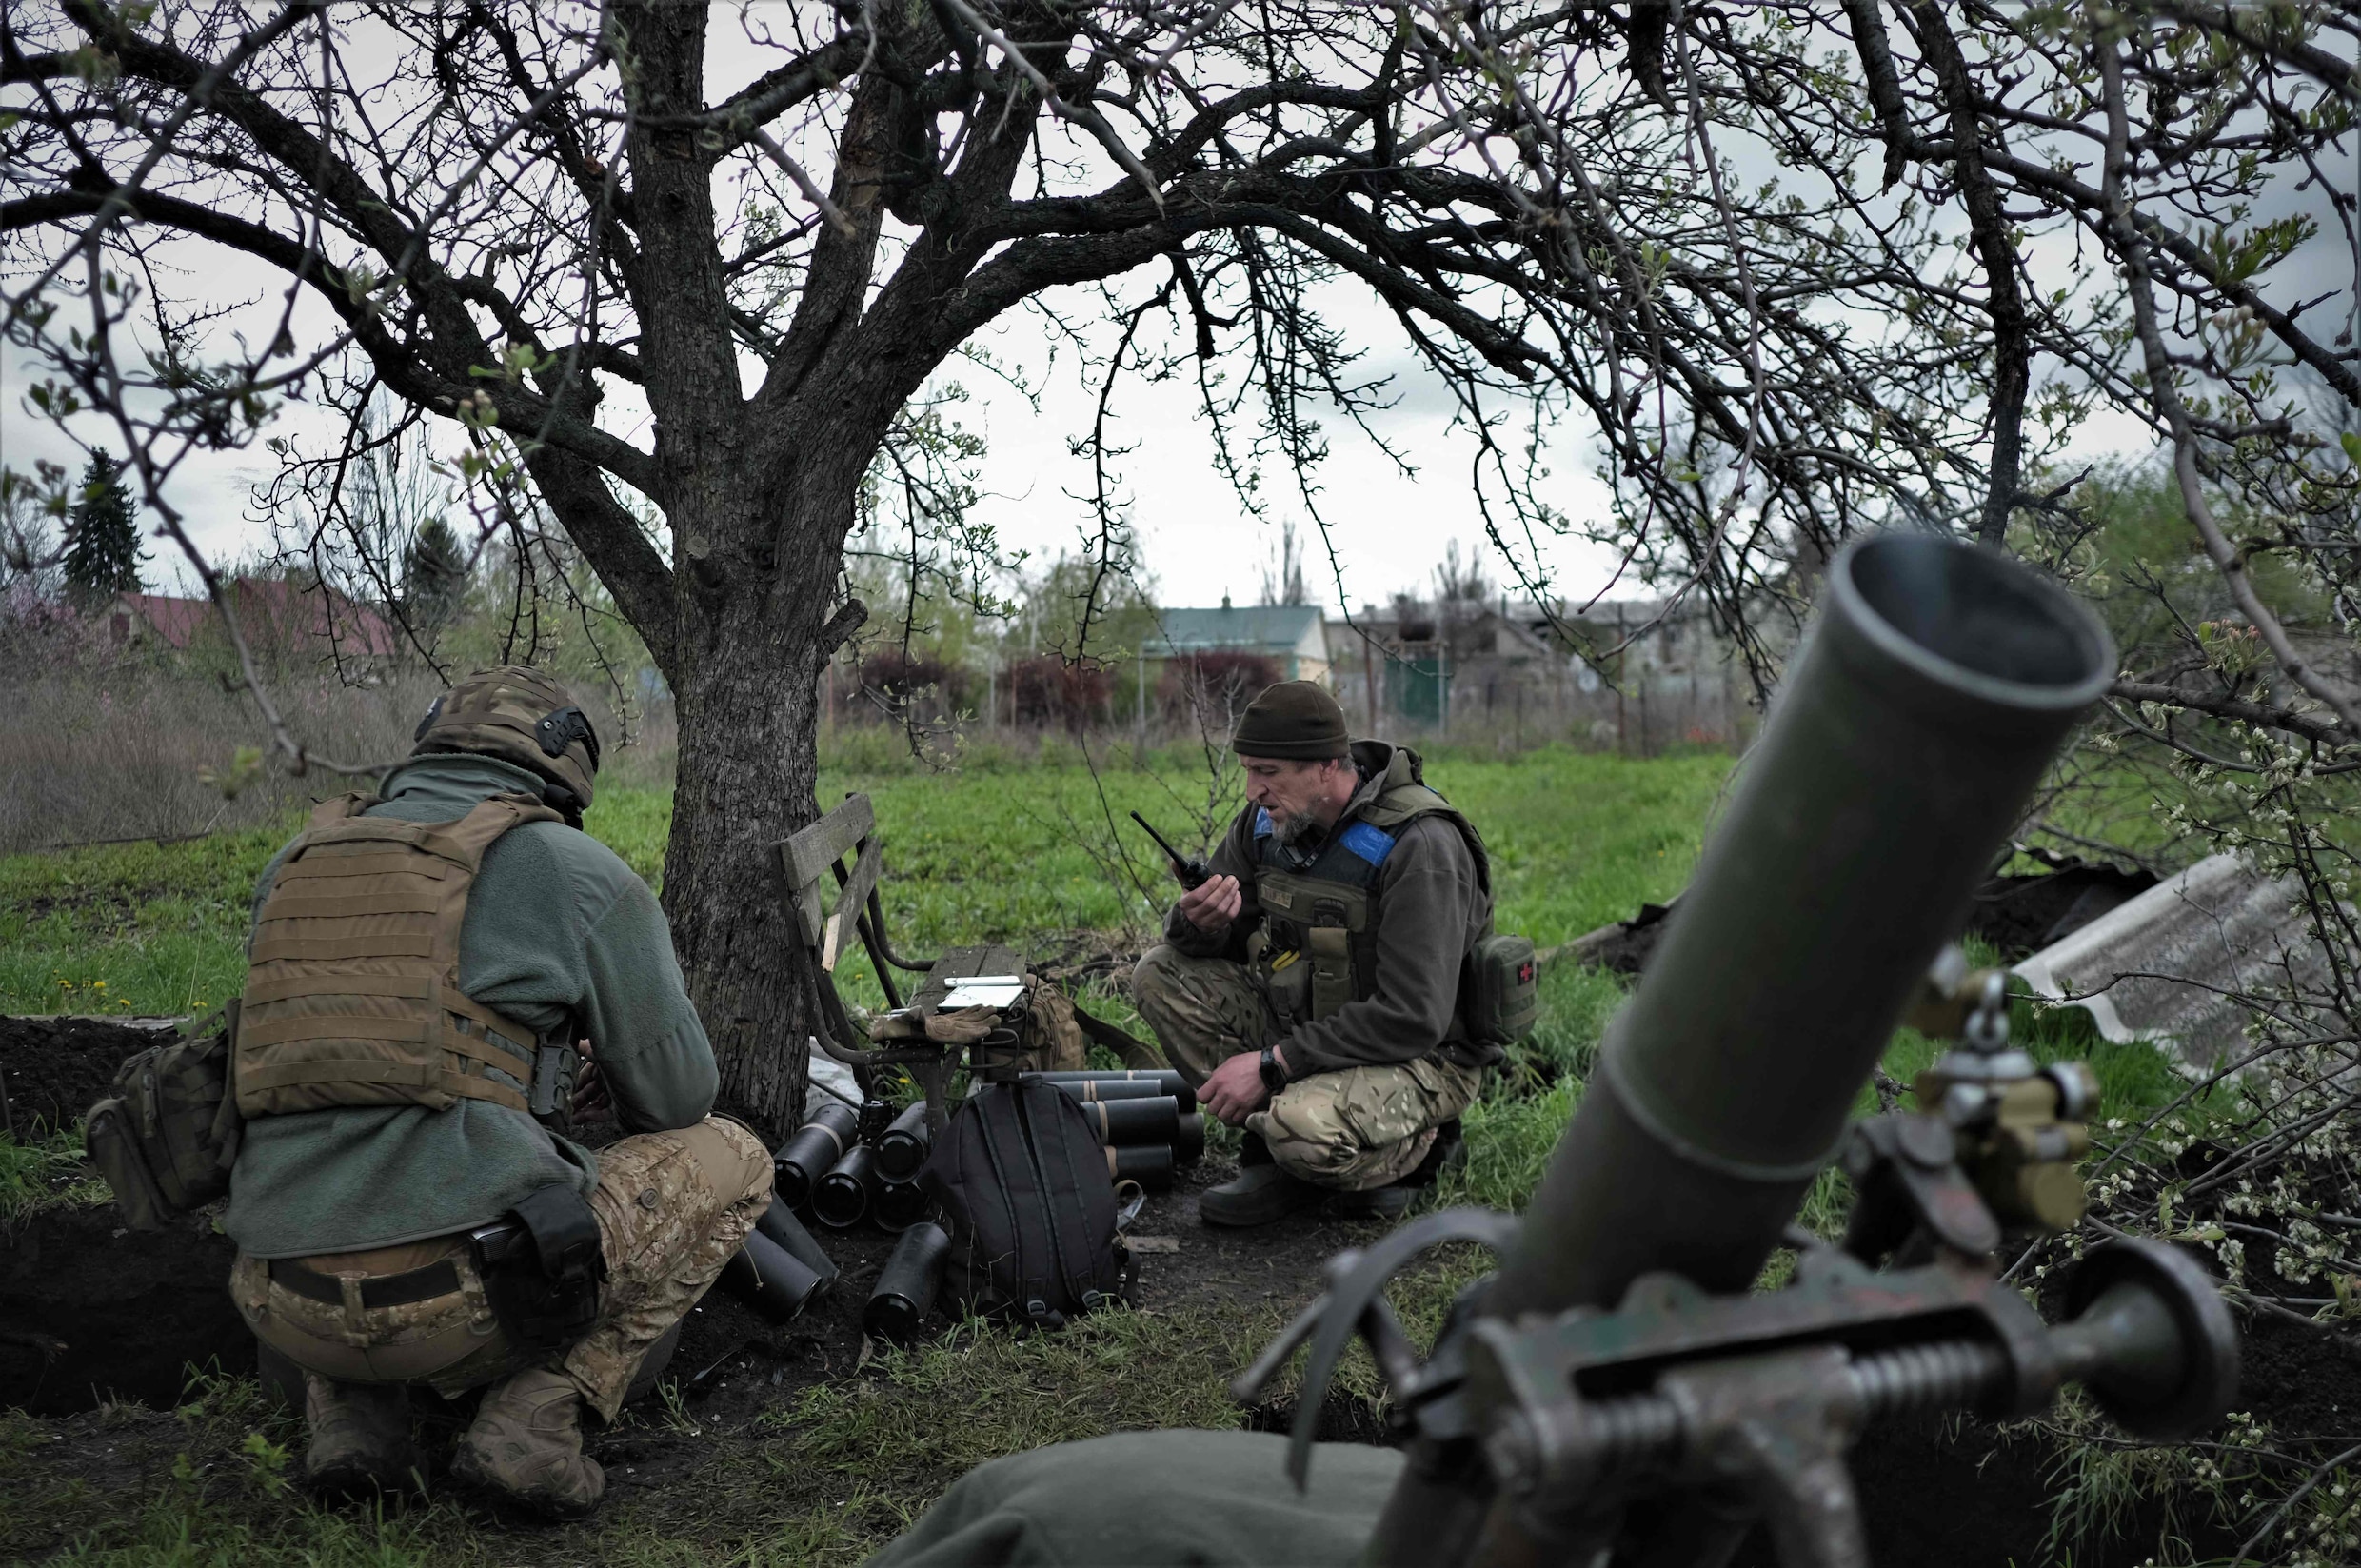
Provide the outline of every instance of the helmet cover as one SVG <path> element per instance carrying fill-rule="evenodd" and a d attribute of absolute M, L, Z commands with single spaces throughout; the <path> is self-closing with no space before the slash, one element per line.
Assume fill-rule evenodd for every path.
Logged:
<path fill-rule="evenodd" d="M 564 685 L 541 670 L 526 665 L 508 665 L 473 672 L 436 699 L 416 729 L 411 756 L 454 752 L 490 756 L 537 774 L 552 785 L 544 795 L 551 806 L 579 813 L 590 806 L 601 746 L 591 723 Z"/>

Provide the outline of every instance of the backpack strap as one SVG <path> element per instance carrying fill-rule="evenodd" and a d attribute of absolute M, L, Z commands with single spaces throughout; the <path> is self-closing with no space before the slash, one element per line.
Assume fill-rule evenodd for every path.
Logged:
<path fill-rule="evenodd" d="M 1018 1111 L 1017 1092 L 996 1085 L 986 1089 L 978 1129 L 983 1152 L 992 1168 L 993 1182 L 1004 1205 L 1015 1257 L 1013 1306 L 1023 1319 L 1040 1326 L 1058 1326 L 1063 1320 L 1045 1306 L 1046 1275 L 1034 1265 L 1034 1249 L 1027 1244 L 1028 1217 L 1019 1200 L 1019 1181 L 1031 1191 L 1035 1205 L 1045 1203 L 1033 1160 L 1027 1152 L 1025 1128 Z"/>
<path fill-rule="evenodd" d="M 1087 1311 L 1099 1292 L 1092 1280 L 1076 1278 L 1075 1260 L 1089 1260 L 1090 1249 L 1081 1211 L 1083 1174 L 1074 1166 L 1073 1141 L 1061 1133 L 1057 1120 L 1070 1102 L 1051 1084 L 1037 1082 L 1019 1085 L 1025 1097 L 1027 1119 L 1031 1125 L 1031 1145 L 1042 1171 L 1043 1206 L 1053 1260 L 1072 1302 Z"/>

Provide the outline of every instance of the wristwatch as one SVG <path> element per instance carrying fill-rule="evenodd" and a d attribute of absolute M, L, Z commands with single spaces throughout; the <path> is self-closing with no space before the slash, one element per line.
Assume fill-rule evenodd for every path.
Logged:
<path fill-rule="evenodd" d="M 1269 1093 L 1276 1094 L 1285 1088 L 1290 1081 L 1286 1071 L 1276 1054 L 1275 1047 L 1266 1047 L 1260 1054 L 1260 1074 L 1262 1084 Z"/>

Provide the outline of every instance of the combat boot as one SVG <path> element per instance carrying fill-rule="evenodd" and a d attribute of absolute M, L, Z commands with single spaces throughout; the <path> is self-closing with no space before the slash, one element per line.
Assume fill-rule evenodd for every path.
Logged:
<path fill-rule="evenodd" d="M 1263 1139 L 1250 1132 L 1244 1138 L 1240 1160 L 1240 1173 L 1229 1181 L 1204 1191 L 1200 1200 L 1200 1219 L 1204 1224 L 1243 1229 L 1272 1222 L 1317 1200 L 1321 1190 L 1286 1173 L 1275 1162 Z"/>
<path fill-rule="evenodd" d="M 543 1519 L 575 1519 L 591 1513 L 604 1494 L 604 1470 L 583 1452 L 582 1396 L 572 1380 L 555 1370 L 536 1368 L 517 1374 L 487 1391 L 472 1422 L 456 1446 L 450 1473 L 455 1481 Z"/>
<path fill-rule="evenodd" d="M 304 1464 L 304 1480 L 314 1494 L 330 1500 L 362 1499 L 397 1493 L 415 1485 L 419 1465 L 411 1436 L 408 1397 L 404 1385 L 337 1382 L 308 1371 L 305 1375 L 305 1409 L 308 1439 Z"/>

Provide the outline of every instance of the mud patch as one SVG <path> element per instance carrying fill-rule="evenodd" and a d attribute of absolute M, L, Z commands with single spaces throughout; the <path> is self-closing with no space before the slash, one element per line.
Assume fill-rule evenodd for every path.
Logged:
<path fill-rule="evenodd" d="M 164 1409 L 179 1402 L 189 1368 L 217 1364 L 224 1372 L 249 1373 L 255 1366 L 253 1340 L 225 1289 L 235 1250 L 206 1216 L 154 1233 L 125 1230 L 116 1204 L 43 1209 L 0 1240 L 0 1329 L 64 1348 L 0 1340 L 0 1404 L 48 1415 L 82 1411 L 110 1399 L 130 1399 Z"/>

